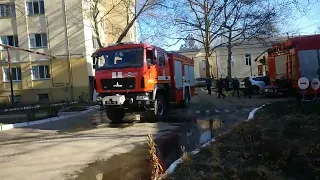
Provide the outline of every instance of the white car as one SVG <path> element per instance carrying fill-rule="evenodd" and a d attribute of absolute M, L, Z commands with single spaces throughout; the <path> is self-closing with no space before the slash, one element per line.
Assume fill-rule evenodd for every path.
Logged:
<path fill-rule="evenodd" d="M 266 83 L 267 77 L 265 76 L 255 76 L 251 77 L 248 77 L 250 80 L 252 84 L 253 88 L 253 94 L 259 94 L 260 89 L 263 89 L 266 85 L 265 81 Z M 244 89 L 245 88 L 244 79 L 241 83 L 240 81 L 240 89 Z"/>

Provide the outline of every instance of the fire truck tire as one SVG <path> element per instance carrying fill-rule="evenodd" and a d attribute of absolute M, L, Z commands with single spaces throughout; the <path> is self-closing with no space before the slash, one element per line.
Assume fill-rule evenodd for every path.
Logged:
<path fill-rule="evenodd" d="M 125 110 L 121 108 L 106 108 L 106 112 L 107 116 L 111 121 L 113 123 L 121 123 L 125 115 Z"/>
<path fill-rule="evenodd" d="M 165 117 L 166 109 L 167 111 L 166 107 L 166 103 L 162 95 L 158 95 L 157 94 L 155 103 L 154 114 L 157 122 L 158 121 L 163 121 Z"/>

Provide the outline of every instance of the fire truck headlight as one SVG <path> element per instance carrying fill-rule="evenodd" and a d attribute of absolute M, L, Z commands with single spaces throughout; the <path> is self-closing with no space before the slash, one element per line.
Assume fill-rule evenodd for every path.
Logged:
<path fill-rule="evenodd" d="M 97 96 L 96 100 L 97 102 L 101 102 L 103 98 L 101 96 Z"/>

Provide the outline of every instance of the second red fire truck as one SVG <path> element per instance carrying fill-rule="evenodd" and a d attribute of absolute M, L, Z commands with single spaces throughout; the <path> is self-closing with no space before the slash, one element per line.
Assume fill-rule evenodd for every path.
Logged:
<path fill-rule="evenodd" d="M 301 77 L 306 77 L 310 82 L 315 78 L 319 78 L 320 74 L 320 35 L 312 35 L 306 36 L 292 37 L 285 41 L 281 43 L 273 45 L 273 47 L 268 50 L 268 56 L 267 61 L 270 80 L 272 85 L 264 90 L 269 91 L 273 91 L 294 92 L 300 92 L 298 85 L 298 79 Z M 307 95 L 311 96 L 315 93 L 310 86 L 307 90 Z M 320 90 L 318 90 L 319 95 Z"/>

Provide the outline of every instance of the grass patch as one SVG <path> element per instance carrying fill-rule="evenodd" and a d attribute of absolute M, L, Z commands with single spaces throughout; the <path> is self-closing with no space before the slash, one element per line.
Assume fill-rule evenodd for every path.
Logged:
<path fill-rule="evenodd" d="M 303 110 L 296 101 L 292 101 L 275 103 L 266 106 L 257 113 L 255 119 L 249 122 L 245 122 L 238 125 L 229 133 L 218 138 L 216 142 L 200 151 L 197 155 L 179 165 L 170 178 L 188 180 L 188 179 L 197 180 L 216 179 L 220 180 L 227 179 L 252 180 L 260 179 L 265 180 L 288 180 L 306 180 L 320 179 L 320 106 L 316 104 L 307 104 Z"/>

